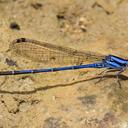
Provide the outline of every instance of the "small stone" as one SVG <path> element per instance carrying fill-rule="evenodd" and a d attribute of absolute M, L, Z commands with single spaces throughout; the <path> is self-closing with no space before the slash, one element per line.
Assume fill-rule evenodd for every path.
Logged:
<path fill-rule="evenodd" d="M 42 4 L 40 3 L 32 3 L 31 6 L 35 9 L 37 10 L 38 9 L 42 7 Z"/>
<path fill-rule="evenodd" d="M 11 29 L 20 30 L 20 26 L 15 22 L 12 22 L 10 25 L 10 27 Z"/>

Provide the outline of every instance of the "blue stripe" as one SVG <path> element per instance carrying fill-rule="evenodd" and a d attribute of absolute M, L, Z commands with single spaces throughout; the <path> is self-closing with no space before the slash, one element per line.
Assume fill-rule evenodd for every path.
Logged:
<path fill-rule="evenodd" d="M 110 55 L 105 58 L 110 59 L 110 61 L 112 61 L 122 64 L 126 64 L 127 62 L 128 61 L 124 59 L 113 55 Z"/>
<path fill-rule="evenodd" d="M 107 67 L 112 68 L 122 68 L 122 65 L 119 64 L 115 62 L 107 61 L 106 60 L 107 64 L 106 62 Z"/>

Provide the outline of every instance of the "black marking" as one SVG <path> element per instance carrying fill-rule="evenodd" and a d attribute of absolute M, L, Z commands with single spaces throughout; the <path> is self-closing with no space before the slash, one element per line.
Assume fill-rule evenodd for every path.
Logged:
<path fill-rule="evenodd" d="M 16 43 L 26 42 L 26 38 L 20 38 L 16 40 Z"/>

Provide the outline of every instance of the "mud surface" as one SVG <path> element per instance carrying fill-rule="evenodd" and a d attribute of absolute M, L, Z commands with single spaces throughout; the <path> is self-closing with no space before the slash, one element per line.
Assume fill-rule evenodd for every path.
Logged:
<path fill-rule="evenodd" d="M 0 128 L 128 128 L 128 122 L 128 73 L 126 70 L 120 77 L 121 85 L 120 89 L 114 74 L 116 72 L 107 74 L 103 80 L 97 83 L 99 79 L 98 75 L 103 69 L 81 69 L 82 70 L 56 72 L 39 74 L 18 75 L 12 76 L 0 76 Z M 128 57 L 128 0 L 0 0 L 0 70 L 12 70 L 38 68 L 53 67 L 56 65 L 51 65 L 40 63 L 13 53 L 13 48 L 10 49 L 11 42 L 15 39 L 23 37 L 37 40 L 63 46 L 67 46 L 79 50 L 93 52 L 104 55 L 112 54 L 126 58 Z"/>

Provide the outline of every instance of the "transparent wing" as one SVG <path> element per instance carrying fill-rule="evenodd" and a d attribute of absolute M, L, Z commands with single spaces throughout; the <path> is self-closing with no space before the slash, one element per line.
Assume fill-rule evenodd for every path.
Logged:
<path fill-rule="evenodd" d="M 58 64 L 76 64 L 76 65 L 85 63 L 89 62 L 93 62 L 100 61 L 104 58 L 104 56 L 97 54 L 89 52 L 84 52 L 76 50 L 71 48 L 59 46 L 48 43 L 42 42 L 35 40 L 25 38 L 21 38 L 13 41 L 10 45 L 10 49 L 14 51 L 15 53 L 33 60 L 35 61 L 48 63 L 50 62 Z"/>

